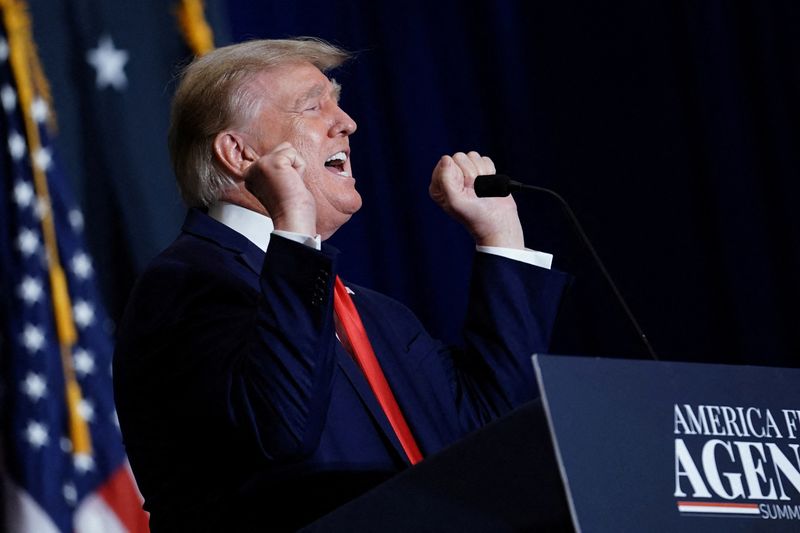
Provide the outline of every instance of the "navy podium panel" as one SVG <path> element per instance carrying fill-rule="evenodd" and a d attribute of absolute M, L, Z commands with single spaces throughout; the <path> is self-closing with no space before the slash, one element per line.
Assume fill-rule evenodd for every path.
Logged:
<path fill-rule="evenodd" d="M 301 531 L 317 533 L 350 531 L 390 533 L 424 532 L 453 533 L 569 532 L 573 531 L 565 496 L 559 476 L 542 405 L 537 401 L 516 410 L 441 452 L 432 456 L 305 528 Z"/>
<path fill-rule="evenodd" d="M 722 531 L 800 531 L 800 370 L 792 369 L 601 359 L 536 355 L 534 364 L 576 530 L 589 532 L 656 531 L 695 532 Z"/>

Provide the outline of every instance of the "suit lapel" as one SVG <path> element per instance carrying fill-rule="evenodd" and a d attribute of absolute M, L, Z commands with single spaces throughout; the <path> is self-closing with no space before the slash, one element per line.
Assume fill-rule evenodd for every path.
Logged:
<path fill-rule="evenodd" d="M 364 404 L 395 450 L 405 463 L 410 465 L 408 458 L 396 434 L 363 373 L 351 354 L 343 347 L 341 343 L 337 341 L 337 348 L 339 355 L 339 365 L 345 373 Z M 351 294 L 374 350 L 382 369 L 396 399 L 411 428 L 411 423 L 407 417 L 407 411 L 403 409 L 401 401 L 398 395 L 397 384 L 393 379 L 392 372 L 387 370 L 386 361 L 391 358 L 382 357 L 380 352 L 386 348 L 374 342 L 380 338 L 376 333 L 367 314 L 359 304 L 357 294 Z"/>
<path fill-rule="evenodd" d="M 190 209 L 183 227 L 183 231 L 203 239 L 212 241 L 225 248 L 237 254 L 237 259 L 259 276 L 264 260 L 264 252 L 242 235 L 210 217 L 198 209 Z M 362 372 L 352 357 L 337 339 L 336 346 L 338 364 L 348 379 L 375 422 L 380 428 L 398 455 L 406 464 L 410 464 L 395 433 Z M 374 338 L 369 331 L 369 326 L 365 323 L 370 339 Z"/>
<path fill-rule="evenodd" d="M 397 455 L 401 458 L 403 462 L 410 465 L 407 457 L 395 433 L 362 372 L 350 354 L 343 347 L 340 342 L 337 341 L 336 345 L 338 364 L 352 385 L 354 389 L 369 412 L 373 420 L 379 426 L 387 440 L 392 446 Z"/>

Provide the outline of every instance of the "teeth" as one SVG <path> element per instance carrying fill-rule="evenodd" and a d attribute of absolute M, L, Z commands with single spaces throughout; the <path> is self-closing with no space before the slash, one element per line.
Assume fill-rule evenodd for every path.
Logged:
<path fill-rule="evenodd" d="M 326 164 L 332 162 L 339 161 L 343 162 L 347 159 L 346 154 L 342 151 L 341 151 L 334 154 L 328 158 L 325 162 Z"/>

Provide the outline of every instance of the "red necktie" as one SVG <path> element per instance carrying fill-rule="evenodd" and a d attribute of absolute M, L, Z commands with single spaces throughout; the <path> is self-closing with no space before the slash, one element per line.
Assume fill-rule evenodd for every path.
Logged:
<path fill-rule="evenodd" d="M 344 331 L 347 340 L 343 339 L 346 348 L 349 343 L 350 351 L 366 378 L 371 388 L 397 436 L 411 464 L 416 464 L 422 460 L 422 456 L 383 373 L 354 304 L 338 275 L 335 280 L 334 291 L 334 310 Z"/>

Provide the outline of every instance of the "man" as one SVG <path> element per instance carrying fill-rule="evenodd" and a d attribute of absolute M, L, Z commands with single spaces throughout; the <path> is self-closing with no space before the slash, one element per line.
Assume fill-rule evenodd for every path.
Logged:
<path fill-rule="evenodd" d="M 566 276 L 549 270 L 549 256 L 524 249 L 522 231 L 513 198 L 478 199 L 471 186 L 476 175 L 495 172 L 491 160 L 473 152 L 443 157 L 434 169 L 430 189 L 432 198 L 467 228 L 480 248 L 476 255 L 463 348 L 446 347 L 429 337 L 412 313 L 397 302 L 360 286 L 345 287 L 337 278 L 337 251 L 323 243 L 361 207 L 350 161 L 349 138 L 357 124 L 338 105 L 339 86 L 323 73 L 343 62 L 347 54 L 325 42 L 306 40 L 252 41 L 216 50 L 188 66 L 173 102 L 170 148 L 178 181 L 190 210 L 181 236 L 150 265 L 133 290 L 119 332 L 114 371 L 117 408 L 128 454 L 151 516 L 152 530 L 271 530 L 296 528 L 531 398 L 535 389 L 529 355 L 546 348 Z"/>

